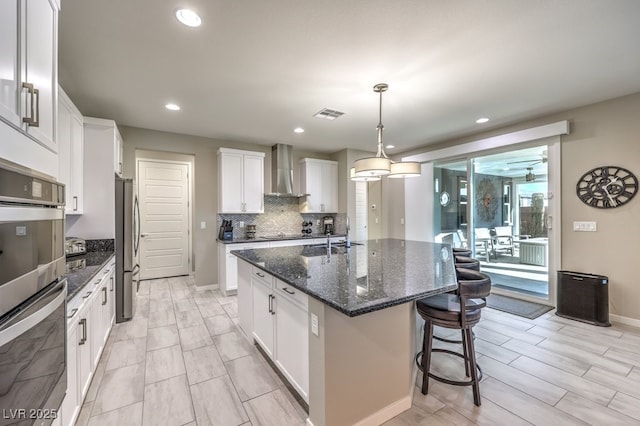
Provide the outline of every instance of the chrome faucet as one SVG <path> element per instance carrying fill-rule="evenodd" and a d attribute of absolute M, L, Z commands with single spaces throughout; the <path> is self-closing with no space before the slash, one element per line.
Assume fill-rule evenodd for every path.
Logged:
<path fill-rule="evenodd" d="M 345 244 L 347 248 L 350 248 L 351 244 L 350 237 L 350 221 L 349 216 L 346 216 L 346 239 Z"/>

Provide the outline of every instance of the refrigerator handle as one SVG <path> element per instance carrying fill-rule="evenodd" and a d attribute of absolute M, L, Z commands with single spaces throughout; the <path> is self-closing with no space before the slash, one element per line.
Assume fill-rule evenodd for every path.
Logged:
<path fill-rule="evenodd" d="M 138 197 L 139 196 L 135 195 L 134 200 L 134 219 L 133 223 L 134 229 L 134 256 L 137 256 L 139 248 L 140 242 L 141 233 L 140 226 L 140 210 Z"/>

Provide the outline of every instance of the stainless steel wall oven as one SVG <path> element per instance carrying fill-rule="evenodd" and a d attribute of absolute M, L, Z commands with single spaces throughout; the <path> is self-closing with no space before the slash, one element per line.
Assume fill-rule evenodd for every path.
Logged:
<path fill-rule="evenodd" d="M 0 159 L 0 425 L 21 424 L 49 424 L 55 419 L 66 390 L 66 303 L 67 291 L 66 280 L 62 278 L 65 268 L 64 239 L 64 186 L 45 176 Z"/>

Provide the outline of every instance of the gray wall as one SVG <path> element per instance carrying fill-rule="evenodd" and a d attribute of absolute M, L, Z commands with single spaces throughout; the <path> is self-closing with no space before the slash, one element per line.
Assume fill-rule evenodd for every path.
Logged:
<path fill-rule="evenodd" d="M 216 221 L 218 196 L 217 149 L 221 147 L 265 152 L 265 192 L 271 192 L 271 146 L 226 141 L 122 126 L 119 128 L 124 141 L 124 176 L 135 177 L 135 166 L 136 150 L 158 151 L 168 153 L 192 155 L 194 159 L 194 177 L 192 219 L 193 226 L 192 238 L 193 268 L 197 286 L 217 284 L 218 271 L 217 236 Z M 329 159 L 329 155 L 293 149 L 294 171 L 294 190 L 299 190 L 297 167 L 299 159 L 304 157 Z M 207 228 L 203 230 L 199 226 L 202 221 L 207 222 Z"/>
<path fill-rule="evenodd" d="M 615 165 L 625 167 L 640 177 L 640 122 L 638 118 L 640 111 L 640 93 L 627 96 L 527 121 L 511 126 L 480 133 L 407 152 L 403 156 L 424 152 L 563 120 L 570 120 L 572 133 L 561 137 L 562 224 L 562 269 L 607 275 L 609 280 L 610 313 L 635 320 L 640 324 L 640 289 L 635 268 L 628 259 L 636 254 L 640 232 L 640 196 L 636 196 L 632 201 L 621 207 L 613 209 L 597 209 L 585 205 L 576 197 L 576 182 L 582 174 L 596 166 Z M 573 232 L 572 225 L 574 221 L 597 221 L 597 232 Z M 395 192 L 391 192 L 385 200 L 387 205 L 395 211 L 404 210 L 404 203 Z M 397 225 L 388 224 L 390 229 Z"/>

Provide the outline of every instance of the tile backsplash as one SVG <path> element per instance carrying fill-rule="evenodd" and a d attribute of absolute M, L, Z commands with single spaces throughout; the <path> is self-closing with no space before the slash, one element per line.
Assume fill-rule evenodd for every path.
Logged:
<path fill-rule="evenodd" d="M 217 214 L 217 230 L 221 225 L 223 220 L 231 220 L 233 225 L 233 235 L 234 239 L 246 237 L 246 225 L 256 225 L 256 237 L 281 233 L 302 235 L 302 222 L 312 222 L 312 232 L 317 234 L 322 233 L 322 218 L 331 215 L 334 219 L 334 233 L 344 234 L 346 230 L 346 215 L 342 213 L 337 214 L 307 213 L 300 213 L 299 198 L 292 198 L 265 196 L 264 201 L 264 213 L 260 214 Z M 245 227 L 240 227 L 240 222 L 244 222 Z"/>

